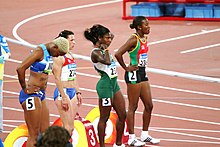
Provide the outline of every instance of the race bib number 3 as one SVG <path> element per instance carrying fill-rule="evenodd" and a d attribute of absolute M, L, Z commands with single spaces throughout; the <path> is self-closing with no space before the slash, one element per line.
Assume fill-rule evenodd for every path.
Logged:
<path fill-rule="evenodd" d="M 109 98 L 103 98 L 102 101 L 102 106 L 111 106 L 111 99 Z"/>
<path fill-rule="evenodd" d="M 36 109 L 35 104 L 34 97 L 28 97 L 30 98 L 26 99 L 26 110 L 29 110 L 27 111 L 31 110 L 35 110 Z"/>

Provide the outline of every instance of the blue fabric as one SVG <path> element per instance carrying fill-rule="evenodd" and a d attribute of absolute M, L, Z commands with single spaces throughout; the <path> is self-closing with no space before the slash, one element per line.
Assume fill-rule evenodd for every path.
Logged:
<path fill-rule="evenodd" d="M 20 91 L 19 100 L 20 104 L 22 104 L 27 98 L 32 97 L 39 97 L 41 100 L 42 101 L 46 98 L 45 91 L 43 90 L 41 90 L 37 93 L 30 94 L 26 94 L 23 90 Z"/>
<path fill-rule="evenodd" d="M 3 143 L 0 137 L 0 147 L 4 147 Z"/>
<path fill-rule="evenodd" d="M 69 97 L 71 101 L 72 97 L 73 99 L 76 94 L 76 89 L 74 88 L 64 88 L 64 91 Z M 54 91 L 54 101 L 59 97 L 61 97 L 57 87 L 56 87 Z"/>
<path fill-rule="evenodd" d="M 4 57 L 2 56 L 0 56 L 0 64 L 4 64 L 5 60 L 4 62 Z"/>
<path fill-rule="evenodd" d="M 7 53 L 10 52 L 10 50 L 6 41 L 6 40 L 4 36 L 0 35 L 0 48 L 1 48 L 1 50 L 0 50 L 0 57 L 2 55 L 2 51 L 4 50 Z M 4 49 L 2 50 L 2 49 Z"/>
<path fill-rule="evenodd" d="M 44 54 L 44 58 L 43 60 L 39 62 L 35 62 L 30 66 L 30 70 L 36 72 L 43 73 L 47 73 L 47 72 L 51 73 L 52 71 L 52 64 L 53 62 L 52 57 L 49 53 L 45 45 L 43 44 L 38 45 L 43 49 Z"/>

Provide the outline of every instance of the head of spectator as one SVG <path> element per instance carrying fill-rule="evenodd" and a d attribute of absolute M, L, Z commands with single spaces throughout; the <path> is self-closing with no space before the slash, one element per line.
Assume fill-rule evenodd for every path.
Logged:
<path fill-rule="evenodd" d="M 56 126 L 51 126 L 49 127 L 48 127 L 44 133 L 39 135 L 37 139 L 37 142 L 35 146 L 38 147 L 72 147 L 72 145 L 69 141 L 71 137 L 69 133 L 64 127 Z"/>

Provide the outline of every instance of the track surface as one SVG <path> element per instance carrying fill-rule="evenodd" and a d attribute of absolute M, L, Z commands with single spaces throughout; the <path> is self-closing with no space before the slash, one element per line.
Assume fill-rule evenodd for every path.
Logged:
<path fill-rule="evenodd" d="M 44 43 L 53 39 L 62 29 L 69 29 L 74 31 L 77 42 L 74 53 L 89 57 L 92 48 L 92 44 L 84 39 L 83 35 L 83 31 L 94 24 L 100 23 L 108 27 L 116 35 L 110 48 L 112 53 L 123 44 L 134 31 L 128 27 L 132 20 L 122 20 L 122 2 L 118 1 L 114 1 L 94 0 L 73 1 L 65 0 L 60 1 L 56 0 L 52 1 L 46 0 L 42 3 L 37 1 L 20 1 L 6 0 L 0 6 L 1 12 L 0 33 L 10 38 L 19 39 L 34 44 Z M 175 77 L 167 76 L 150 72 L 149 75 L 152 91 L 154 107 L 152 119 L 150 126 L 150 134 L 162 140 L 158 146 L 174 147 L 179 146 L 185 146 L 214 147 L 220 146 L 220 119 L 219 115 L 220 107 L 220 84 Z M 219 78 L 220 72 L 220 52 L 219 48 L 220 26 L 220 22 L 190 21 L 158 21 L 150 21 L 151 33 L 148 38 L 150 50 L 149 67 L 154 68 Z M 16 127 L 24 123 L 23 114 L 21 107 L 18 101 L 18 93 L 20 90 L 15 69 L 22 60 L 29 54 L 30 48 L 24 46 L 8 43 L 12 53 L 11 60 L 6 63 L 5 67 L 4 88 L 3 92 L 4 98 L 4 131 L 0 136 L 4 140 L 10 132 Z M 98 79 L 98 75 L 92 68 L 91 62 L 80 59 L 77 59 L 78 71 L 78 76 L 84 99 L 83 104 L 80 108 L 79 113 L 83 117 L 97 105 L 97 95 L 95 91 L 95 84 Z M 51 116 L 51 122 L 57 119 L 58 113 L 52 100 L 50 100 L 55 86 L 53 76 L 51 76 L 49 82 L 47 90 L 48 102 L 50 113 L 55 115 Z M 140 103 L 136 117 L 135 131 L 138 137 L 141 130 L 143 105 Z M 126 86 L 123 80 L 123 70 L 118 66 L 119 78 L 119 83 L 127 101 L 126 94 Z M 191 50 L 191 52 L 183 53 L 180 52 Z M 55 13 L 54 10 L 62 10 L 62 11 Z"/>

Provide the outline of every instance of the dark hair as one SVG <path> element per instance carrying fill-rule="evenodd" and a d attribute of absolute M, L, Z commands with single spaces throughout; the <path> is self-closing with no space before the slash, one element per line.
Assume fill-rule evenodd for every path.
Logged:
<path fill-rule="evenodd" d="M 142 25 L 142 21 L 147 19 L 145 18 L 147 17 L 141 16 L 136 16 L 133 21 L 131 25 L 130 23 L 130 28 L 133 29 L 135 28 L 137 31 L 138 28 L 137 27 Z"/>
<path fill-rule="evenodd" d="M 35 146 L 38 147 L 72 147 L 72 145 L 69 141 L 71 137 L 69 133 L 64 127 L 56 126 L 51 126 L 47 128 L 44 134 L 40 134 L 37 139 L 37 142 Z"/>
<path fill-rule="evenodd" d="M 61 37 L 63 37 L 67 39 L 69 35 L 73 35 L 75 34 L 71 31 L 67 30 L 63 30 L 63 32 L 62 30 L 56 38 Z"/>
<path fill-rule="evenodd" d="M 98 42 L 98 38 L 101 37 L 105 36 L 104 35 L 109 33 L 110 31 L 109 29 L 99 24 L 95 24 L 97 25 L 94 25 L 90 28 L 85 30 L 84 32 L 84 36 L 87 40 L 91 41 L 94 45 Z"/>

